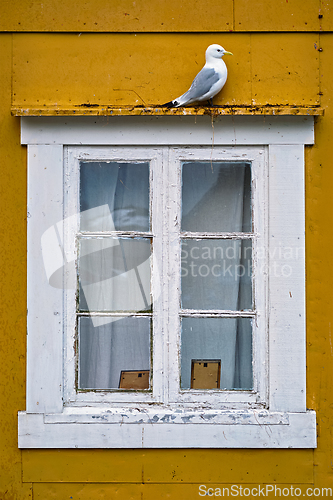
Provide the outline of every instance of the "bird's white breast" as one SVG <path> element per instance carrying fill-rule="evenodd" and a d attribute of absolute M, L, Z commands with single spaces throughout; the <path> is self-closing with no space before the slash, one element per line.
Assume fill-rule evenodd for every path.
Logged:
<path fill-rule="evenodd" d="M 215 59 L 215 61 L 213 62 L 206 63 L 205 66 L 206 68 L 213 69 L 219 74 L 220 78 L 226 78 L 227 76 L 227 67 L 226 65 L 222 59 Z"/>

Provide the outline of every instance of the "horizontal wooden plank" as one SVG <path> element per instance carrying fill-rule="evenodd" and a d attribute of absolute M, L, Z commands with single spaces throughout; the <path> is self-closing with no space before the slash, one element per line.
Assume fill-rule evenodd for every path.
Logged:
<path fill-rule="evenodd" d="M 98 487 L 96 483 L 102 483 L 104 488 L 109 487 L 111 492 L 115 482 L 120 491 L 130 492 L 130 487 L 125 483 L 138 483 L 143 481 L 156 493 L 160 487 L 166 491 L 167 484 L 177 488 L 177 483 L 191 483 L 195 485 L 197 494 L 197 484 L 217 482 L 224 483 L 280 483 L 303 483 L 308 484 L 313 482 L 312 450 L 249 450 L 167 450 L 108 450 L 62 450 L 60 455 L 58 450 L 22 450 L 23 482 L 34 482 L 34 493 L 49 488 L 66 488 L 65 483 L 71 483 L 71 495 L 78 486 L 82 495 L 84 483 L 89 489 L 88 483 L 95 483 L 94 495 L 87 498 L 97 498 Z M 40 499 L 53 498 L 46 494 Z M 59 493 L 58 498 L 66 498 Z M 161 498 L 157 495 L 150 498 Z M 177 498 L 184 498 L 181 494 Z M 120 499 L 129 497 L 125 495 Z M 105 483 L 111 483 L 108 487 Z M 124 486 L 122 491 L 121 482 Z"/>
<path fill-rule="evenodd" d="M 220 0 L 209 0 L 209 4 L 196 0 L 168 0 L 168 2 L 138 0 L 134 2 L 130 0 L 89 0 L 74 2 L 67 0 L 45 0 L 41 3 L 37 0 L 2 0 L 0 11 L 0 30 L 8 31 L 83 32 L 143 32 L 226 31 L 232 30 L 233 16 L 233 0 L 224 0 L 222 9 Z"/>
<path fill-rule="evenodd" d="M 325 22 L 330 13 L 328 3 L 317 0 L 260 0 L 250 3 L 246 0 L 224 0 L 222 9 L 219 0 L 213 0 L 203 3 L 198 0 L 178 2 L 174 0 L 168 2 L 152 1 L 148 3 L 143 0 L 115 0 L 111 2 L 104 0 L 90 0 L 75 3 L 65 0 L 60 3 L 55 0 L 44 0 L 42 4 L 36 0 L 5 0 L 1 3 L 0 16 L 0 30 L 22 32 L 34 31 L 51 32 L 139 32 L 216 31 L 319 31 L 319 29 L 329 29 L 330 24 Z M 324 19 L 319 19 L 319 13 L 324 13 Z"/>
<path fill-rule="evenodd" d="M 262 115 L 265 116 L 275 115 L 284 116 L 320 116 L 324 115 L 324 109 L 318 106 L 310 107 L 266 106 L 249 107 L 245 106 L 210 107 L 206 106 L 173 108 L 135 106 L 137 107 L 124 107 L 118 108 L 109 106 L 91 105 L 67 108 L 45 106 L 44 108 L 12 108 L 12 114 L 15 116 L 173 116 L 177 115 L 182 116 L 200 116 L 205 115 L 213 117 L 233 115 L 250 116 Z"/>
<path fill-rule="evenodd" d="M 309 411 L 305 413 L 288 413 L 289 425 L 244 425 L 214 424 L 204 423 L 199 425 L 186 422 L 180 424 L 166 423 L 131 424 L 121 423 L 117 424 L 101 423 L 94 424 L 82 423 L 77 425 L 72 423 L 44 423 L 43 414 L 28 414 L 24 412 L 19 412 L 19 434 L 18 443 L 20 448 L 139 448 L 286 448 L 316 448 L 316 413 Z"/>
<path fill-rule="evenodd" d="M 163 426 L 165 422 L 170 422 L 173 424 L 183 424 L 189 421 L 194 424 L 201 426 L 208 422 L 212 424 L 239 425 L 289 425 L 289 417 L 287 413 L 269 412 L 266 410 L 244 410 L 222 411 L 215 410 L 196 411 L 183 411 L 173 412 L 170 410 L 154 409 L 151 411 L 135 409 L 136 410 L 128 410 L 126 416 L 126 424 L 146 424 L 150 423 L 159 424 Z M 116 409 L 111 413 L 101 412 L 87 413 L 85 408 L 77 413 L 45 414 L 44 422 L 47 424 L 59 423 L 88 424 L 93 424 L 125 423 L 123 409 L 117 411 Z"/>
<path fill-rule="evenodd" d="M 34 500 L 68 499 L 93 500 L 125 500 L 143 500 L 143 485 L 135 483 L 119 484 L 98 484 L 94 483 L 90 484 L 83 480 L 82 483 L 78 483 L 74 484 L 70 483 L 60 483 L 56 482 L 52 483 L 37 483 L 33 485 L 33 496 Z M 124 471 L 129 472 L 126 464 L 124 464 Z"/>
<path fill-rule="evenodd" d="M 68 109 L 82 106 L 87 109 L 92 107 L 110 105 L 117 107 L 162 104 L 180 95 L 188 89 L 197 73 L 204 65 L 206 48 L 213 43 L 219 43 L 237 55 L 228 57 L 229 78 L 218 98 L 213 99 L 215 104 L 244 105 L 251 105 L 251 75 L 249 47 L 250 36 L 223 34 L 215 35 L 171 34 L 102 34 L 57 34 L 14 34 L 13 47 L 13 107 L 26 108 L 58 107 Z"/>
<path fill-rule="evenodd" d="M 14 34 L 13 39 L 13 79 L 12 108 L 28 114 L 50 109 L 52 114 L 68 110 L 72 113 L 105 113 L 105 109 L 141 106 L 148 108 L 158 106 L 179 96 L 189 88 L 194 78 L 205 62 L 205 50 L 212 43 L 218 42 L 235 54 L 224 58 L 228 68 L 228 79 L 222 90 L 214 99 L 214 104 L 219 106 L 260 108 L 266 105 L 308 108 L 320 106 L 318 36 L 312 33 L 300 34 L 248 34 L 222 33 L 217 36 L 212 34 L 81 34 L 35 34 Z"/>
<path fill-rule="evenodd" d="M 262 475 L 255 485 L 246 477 L 246 481 L 240 474 L 241 480 L 232 483 L 230 477 L 223 483 L 199 481 L 202 476 L 202 469 L 209 468 L 207 463 L 198 470 L 194 465 L 193 470 L 199 472 L 195 482 L 179 484 L 162 483 L 158 484 L 88 484 L 84 482 L 75 484 L 67 483 L 38 483 L 33 485 L 33 500 L 76 498 L 82 500 L 102 500 L 107 499 L 118 500 L 154 500 L 158 499 L 165 500 L 191 500 L 207 496 L 212 498 L 227 497 L 242 497 L 255 498 L 259 496 L 289 496 L 288 492 L 295 496 L 306 496 L 306 491 L 318 494 L 319 489 L 309 483 L 302 484 L 294 479 L 295 473 L 290 481 L 286 481 L 281 477 L 280 481 L 262 481 Z M 174 472 L 174 478 L 178 476 L 177 468 Z M 292 472 L 295 466 L 289 461 Z M 263 464 L 262 469 L 266 469 L 268 464 Z M 325 495 L 325 487 L 323 487 L 323 495 Z M 327 481 L 321 484 L 328 485 Z M 302 468 L 302 463 L 298 468 Z M 328 496 L 330 491 L 328 487 Z"/>
<path fill-rule="evenodd" d="M 22 453 L 23 482 L 55 482 L 59 481 L 64 482 L 115 482 L 119 483 L 140 482 L 142 478 L 142 472 L 143 452 L 140 450 L 88 450 L 75 450 L 62 450 L 61 455 L 55 450 L 24 450 Z"/>
<path fill-rule="evenodd" d="M 156 450 L 96 450 L 62 450 L 60 456 L 58 450 L 22 450 L 23 481 L 37 483 L 72 483 L 73 489 L 75 483 L 118 483 L 134 483 L 142 480 L 148 483 L 166 484 L 184 482 L 197 484 L 199 482 L 244 483 L 244 481 L 251 483 L 268 483 L 272 482 L 297 483 L 309 483 L 313 482 L 312 450 L 222 450 Z M 247 471 L 246 478 L 242 472 Z"/>
<path fill-rule="evenodd" d="M 237 31 L 319 31 L 320 23 L 319 15 L 320 13 L 320 0 L 257 0 L 254 2 L 248 2 L 248 0 L 235 0 L 235 24 L 234 29 Z"/>
<path fill-rule="evenodd" d="M 211 117 L 205 116 L 176 116 L 152 117 L 148 116 L 138 117 L 87 117 L 22 117 L 21 143 L 24 144 L 109 145 L 171 145 L 247 145 L 270 144 L 314 144 L 314 130 L 313 117 L 291 116 L 234 116 L 227 116 L 216 118 L 213 123 Z"/>
<path fill-rule="evenodd" d="M 234 450 L 222 450 L 146 450 L 144 460 L 144 473 L 145 483 L 179 483 L 184 482 L 197 484 L 204 483 L 254 483 L 258 484 L 276 482 L 291 483 L 313 483 L 313 450 L 256 450 L 252 449 Z"/>

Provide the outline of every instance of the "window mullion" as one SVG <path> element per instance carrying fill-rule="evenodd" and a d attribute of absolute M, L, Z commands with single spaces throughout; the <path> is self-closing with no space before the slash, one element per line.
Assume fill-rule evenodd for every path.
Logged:
<path fill-rule="evenodd" d="M 167 345 L 168 351 L 168 389 L 170 401 L 174 401 L 178 399 L 180 376 L 180 318 L 179 314 L 180 304 L 180 292 L 181 288 L 180 275 L 180 220 L 181 214 L 180 210 L 181 196 L 181 176 L 180 163 L 177 157 L 177 152 L 173 148 L 169 148 L 167 158 L 167 170 L 165 178 L 167 183 L 167 189 L 165 190 L 167 194 L 165 235 L 167 251 L 167 268 L 166 279 L 168 294 L 168 300 L 167 304 L 168 308 L 168 341 Z"/>
<path fill-rule="evenodd" d="M 159 149 L 154 151 L 155 158 L 151 160 L 150 187 L 151 218 L 153 242 L 153 253 L 151 265 L 151 284 L 153 305 L 152 353 L 153 385 L 153 394 L 154 400 L 160 401 L 164 401 L 165 397 L 165 388 L 167 379 L 165 366 L 166 360 L 165 337 L 167 333 L 164 316 L 166 296 L 163 284 L 165 280 L 164 274 L 165 268 L 163 257 L 164 245 L 163 226 L 164 208 L 166 204 L 164 190 L 165 183 L 164 178 L 164 173 L 163 150 Z"/>

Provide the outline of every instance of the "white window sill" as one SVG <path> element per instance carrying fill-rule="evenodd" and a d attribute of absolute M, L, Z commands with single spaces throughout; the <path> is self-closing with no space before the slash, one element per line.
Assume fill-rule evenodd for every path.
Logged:
<path fill-rule="evenodd" d="M 49 414 L 29 414 L 25 412 L 19 412 L 19 448 L 197 448 L 316 448 L 316 419 L 314 410 L 302 413 L 280 412 L 270 412 L 266 410 L 204 411 L 170 411 L 154 410 L 143 411 L 126 409 L 126 414 L 120 410 L 116 411 L 87 412 L 85 407 L 85 413 L 75 413 Z"/>

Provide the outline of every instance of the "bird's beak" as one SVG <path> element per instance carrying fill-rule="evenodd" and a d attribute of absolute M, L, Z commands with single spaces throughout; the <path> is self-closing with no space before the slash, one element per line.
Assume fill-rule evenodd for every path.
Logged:
<path fill-rule="evenodd" d="M 225 50 L 224 55 L 233 55 L 231 52 L 226 51 Z"/>

